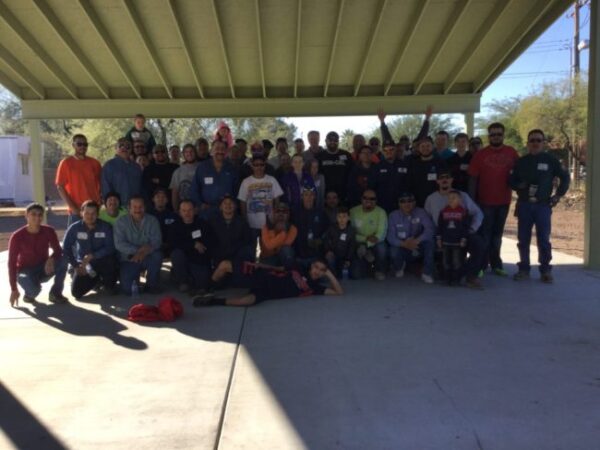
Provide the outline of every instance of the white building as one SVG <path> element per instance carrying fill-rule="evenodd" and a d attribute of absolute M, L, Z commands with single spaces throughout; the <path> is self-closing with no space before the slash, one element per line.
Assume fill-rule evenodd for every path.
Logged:
<path fill-rule="evenodd" d="M 17 206 L 31 202 L 33 198 L 33 183 L 31 162 L 30 155 L 30 137 L 15 136 L 0 136 L 0 201 L 5 202 L 14 202 Z"/>

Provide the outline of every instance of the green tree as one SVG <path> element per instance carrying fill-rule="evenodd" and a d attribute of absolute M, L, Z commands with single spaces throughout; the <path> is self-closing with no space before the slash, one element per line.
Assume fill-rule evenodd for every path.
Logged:
<path fill-rule="evenodd" d="M 403 115 L 391 120 L 386 123 L 393 138 L 396 140 L 402 135 L 408 135 L 411 140 L 417 137 L 422 126 L 424 118 L 424 115 Z M 433 115 L 430 120 L 430 124 L 429 135 L 433 137 L 436 132 L 443 130 L 447 131 L 451 137 L 461 131 L 454 123 L 452 117 L 447 115 Z M 378 128 L 371 132 L 371 135 L 382 137 Z"/>
<path fill-rule="evenodd" d="M 352 151 L 352 144 L 353 138 L 356 133 L 351 129 L 347 129 L 342 132 L 340 139 L 340 148 L 343 148 Z"/>
<path fill-rule="evenodd" d="M 475 122 L 476 134 L 482 137 L 485 145 L 487 137 L 487 129 L 488 125 L 494 122 L 501 122 L 505 127 L 505 135 L 504 142 L 518 150 L 524 149 L 524 142 L 521 134 L 519 130 L 519 126 L 517 117 L 523 97 L 512 97 L 493 101 L 484 106 L 491 111 L 487 115 L 477 117 Z"/>

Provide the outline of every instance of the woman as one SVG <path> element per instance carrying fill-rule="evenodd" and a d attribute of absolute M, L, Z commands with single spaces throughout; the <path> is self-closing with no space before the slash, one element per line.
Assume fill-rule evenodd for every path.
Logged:
<path fill-rule="evenodd" d="M 291 161 L 292 171 L 283 175 L 281 181 L 281 186 L 284 192 L 285 201 L 289 204 L 293 211 L 300 207 L 302 203 L 301 196 L 301 192 L 302 188 L 308 187 L 315 190 L 315 185 L 313 179 L 303 168 L 304 164 L 303 157 L 300 155 L 295 155 Z"/>

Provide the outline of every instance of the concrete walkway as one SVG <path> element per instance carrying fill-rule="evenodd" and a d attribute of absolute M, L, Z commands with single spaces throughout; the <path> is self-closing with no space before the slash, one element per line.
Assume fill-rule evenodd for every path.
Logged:
<path fill-rule="evenodd" d="M 536 278 L 522 283 L 485 276 L 486 291 L 425 285 L 411 275 L 402 280 L 346 282 L 347 295 L 337 298 L 312 298 L 268 302 L 248 310 L 219 307 L 202 309 L 186 308 L 184 318 L 172 324 L 138 325 L 121 319 L 131 300 L 119 297 L 95 298 L 62 306 L 52 306 L 42 300 L 36 305 L 13 309 L 8 306 L 7 271 L 1 270 L 0 335 L 0 448 L 147 449 L 165 448 L 224 449 L 586 449 L 600 449 L 600 274 L 583 270 L 579 259 L 556 254 L 555 285 L 542 285 Z M 516 258 L 514 241 L 505 240 L 504 255 L 511 272 Z M 6 253 L 0 259 L 5 268 Z"/>

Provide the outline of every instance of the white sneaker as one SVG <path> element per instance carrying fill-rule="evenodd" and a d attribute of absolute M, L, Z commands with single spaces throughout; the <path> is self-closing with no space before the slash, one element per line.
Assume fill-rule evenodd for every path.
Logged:
<path fill-rule="evenodd" d="M 376 272 L 375 275 L 375 279 L 379 281 L 381 281 L 385 280 L 385 274 L 381 272 Z"/>
<path fill-rule="evenodd" d="M 404 269 L 400 269 L 395 272 L 395 278 L 403 278 L 404 274 Z"/>
<path fill-rule="evenodd" d="M 424 282 L 427 284 L 433 284 L 434 282 L 434 280 L 432 276 L 431 275 L 423 274 L 422 274 L 421 278 L 423 282 Z"/>

